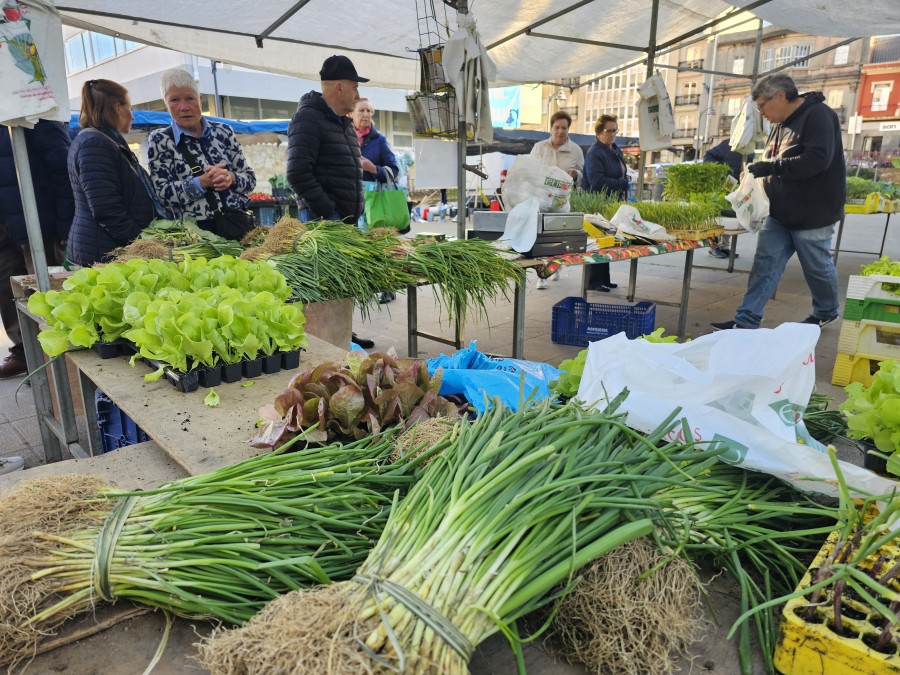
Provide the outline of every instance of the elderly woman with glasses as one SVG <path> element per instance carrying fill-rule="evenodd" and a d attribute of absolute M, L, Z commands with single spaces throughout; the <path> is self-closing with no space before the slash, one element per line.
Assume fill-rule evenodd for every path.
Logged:
<path fill-rule="evenodd" d="M 206 119 L 201 112 L 201 99 L 196 82 L 191 74 L 181 68 L 173 68 L 162 73 L 160 85 L 162 96 L 172 120 L 171 126 L 151 132 L 148 139 L 148 161 L 155 188 L 164 202 L 179 218 L 190 217 L 195 219 L 200 227 L 222 235 L 227 233 L 217 231 L 215 212 L 224 209 L 244 210 L 249 202 L 248 194 L 255 188 L 256 179 L 230 126 Z"/>
<path fill-rule="evenodd" d="M 617 117 L 603 114 L 595 125 L 595 133 L 597 140 L 586 155 L 582 188 L 594 192 L 604 192 L 617 199 L 625 201 L 628 195 L 629 181 L 623 154 L 614 141 L 618 132 Z M 607 292 L 618 286 L 610 281 L 608 264 L 599 264 L 590 266 L 588 290 Z"/>

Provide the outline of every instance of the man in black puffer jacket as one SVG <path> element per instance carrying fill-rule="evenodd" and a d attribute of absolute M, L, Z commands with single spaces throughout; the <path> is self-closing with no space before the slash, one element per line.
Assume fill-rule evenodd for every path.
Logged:
<path fill-rule="evenodd" d="M 347 116 L 353 109 L 359 97 L 358 82 L 368 82 L 368 78 L 359 77 L 349 57 L 335 55 L 326 59 L 320 72 L 322 93 L 311 91 L 303 96 L 288 129 L 287 179 L 299 199 L 302 220 L 325 219 L 356 223 L 364 208 L 360 146 L 351 120 Z"/>
<path fill-rule="evenodd" d="M 325 60 L 320 73 L 322 93 L 311 91 L 303 96 L 288 128 L 287 180 L 298 197 L 301 222 L 319 219 L 336 220 L 357 224 L 364 208 L 360 144 L 349 115 L 359 99 L 358 82 L 368 82 L 367 78 L 359 77 L 353 64 L 346 56 L 334 55 Z M 354 332 L 351 340 L 364 349 L 374 347 L 374 341 L 358 337 Z"/>
<path fill-rule="evenodd" d="M 797 253 L 812 299 L 812 314 L 798 322 L 824 327 L 839 317 L 838 277 L 830 249 L 835 226 L 842 216 L 846 186 L 846 173 L 839 121 L 834 111 L 826 105 L 822 92 L 810 92 L 801 96 L 791 78 L 783 74 L 775 74 L 762 79 L 754 88 L 751 95 L 760 113 L 773 124 L 762 159 L 746 169 L 762 181 L 770 205 L 768 218 L 759 233 L 756 251 L 745 296 L 732 321 L 711 324 L 714 330 L 738 328 L 759 328 L 762 319 L 764 306 L 775 291 L 790 258 Z"/>

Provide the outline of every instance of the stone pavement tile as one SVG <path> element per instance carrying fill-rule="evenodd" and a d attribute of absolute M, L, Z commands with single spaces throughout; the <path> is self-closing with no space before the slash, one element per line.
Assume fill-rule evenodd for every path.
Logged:
<path fill-rule="evenodd" d="M 26 440 L 10 422 L 5 424 L 0 424 L 0 455 L 4 456 L 17 455 L 23 455 L 23 451 L 28 448 L 28 444 Z"/>
<path fill-rule="evenodd" d="M 18 401 L 11 395 L 0 398 L 0 407 L 6 420 L 12 421 L 32 416 L 36 414 L 33 398 L 31 394 L 31 390 L 23 387 L 18 394 Z"/>
<path fill-rule="evenodd" d="M 25 441 L 27 445 L 38 448 L 43 448 L 43 444 L 37 419 L 37 415 L 15 420 L 10 423 L 11 425 Z"/>

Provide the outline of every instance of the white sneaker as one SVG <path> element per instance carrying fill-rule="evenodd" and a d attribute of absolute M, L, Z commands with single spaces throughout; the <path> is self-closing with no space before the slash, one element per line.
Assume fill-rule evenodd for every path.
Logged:
<path fill-rule="evenodd" d="M 559 281 L 560 279 L 559 270 L 558 270 L 553 273 L 553 275 L 549 278 L 553 281 Z"/>
<path fill-rule="evenodd" d="M 0 457 L 0 475 L 6 474 L 23 470 L 24 468 L 24 457 L 15 456 L 13 457 Z"/>
<path fill-rule="evenodd" d="M 547 289 L 548 285 L 546 279 L 541 279 L 540 277 L 537 281 L 537 286 L 535 287 L 539 290 L 542 290 Z"/>

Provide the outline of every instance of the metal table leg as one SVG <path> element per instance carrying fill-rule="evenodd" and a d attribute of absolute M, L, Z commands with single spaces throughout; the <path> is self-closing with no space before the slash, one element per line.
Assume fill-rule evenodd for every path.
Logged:
<path fill-rule="evenodd" d="M 410 284 L 407 288 L 408 333 L 408 358 L 418 358 L 417 335 L 417 287 Z"/>
<path fill-rule="evenodd" d="M 91 456 L 97 456 L 102 454 L 102 445 L 96 408 L 96 394 L 97 388 L 94 382 L 79 369 L 79 377 L 84 413 L 85 413 L 88 437 L 89 452 Z"/>
<path fill-rule="evenodd" d="M 636 282 L 638 259 L 633 257 L 630 261 L 629 275 L 627 293 L 627 300 L 632 303 L 634 300 L 636 289 Z"/>
<path fill-rule="evenodd" d="M 891 214 L 889 211 L 886 215 L 886 220 L 881 245 L 879 252 L 879 257 L 883 256 L 883 252 L 886 240 Z"/>
<path fill-rule="evenodd" d="M 587 300 L 587 290 L 589 282 L 590 266 L 589 264 L 581 265 L 582 269 L 581 297 Z"/>
<path fill-rule="evenodd" d="M 47 463 L 61 461 L 62 457 L 60 440 L 50 427 L 48 420 L 55 420 L 47 370 L 44 368 L 32 375 L 30 380 L 34 399 L 39 428 L 45 452 Z M 28 370 L 31 373 L 44 364 L 43 357 L 43 352 L 37 339 L 38 327 L 28 314 L 21 311 L 17 304 L 20 327 Z"/>
<path fill-rule="evenodd" d="M 736 245 L 738 238 L 737 236 L 731 236 L 729 244 L 729 260 L 727 270 L 730 273 L 732 273 L 734 268 L 734 262 L 736 254 Z"/>
<path fill-rule="evenodd" d="M 516 359 L 524 359 L 524 337 L 525 315 L 525 283 L 521 285 L 515 283 L 514 294 L 513 336 L 512 357 Z"/>
<path fill-rule="evenodd" d="M 677 337 L 683 337 L 685 333 L 686 321 L 689 297 L 694 249 L 688 249 L 686 252 L 681 301 L 679 311 L 678 328 Z"/>
<path fill-rule="evenodd" d="M 835 246 L 833 260 L 834 263 L 837 264 L 840 246 L 845 219 L 845 214 L 842 214 L 839 224 L 837 239 Z M 885 234 L 886 236 L 886 229 Z"/>

